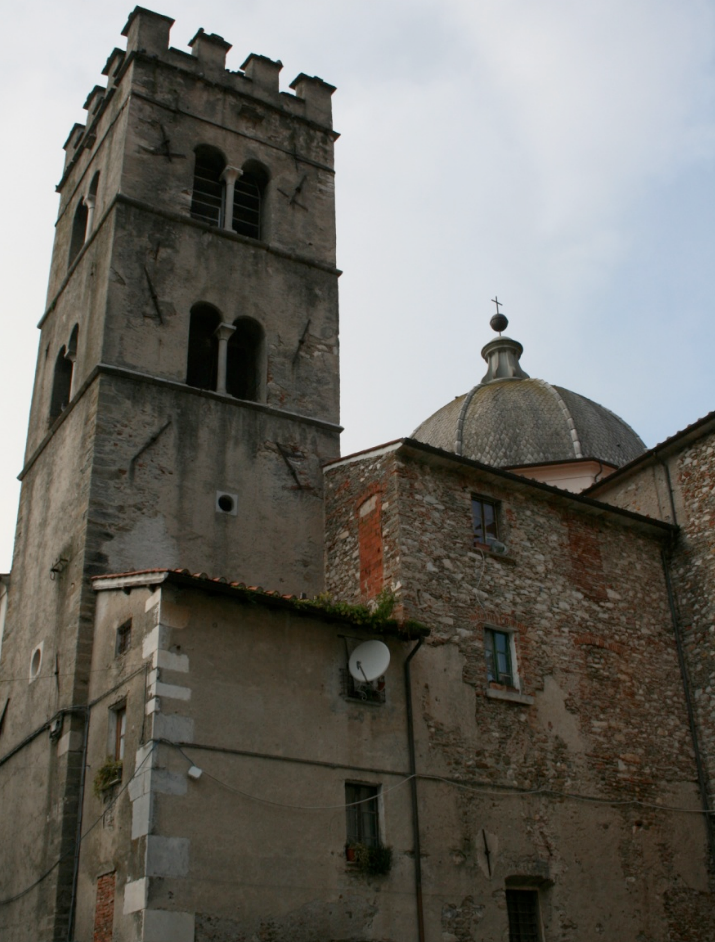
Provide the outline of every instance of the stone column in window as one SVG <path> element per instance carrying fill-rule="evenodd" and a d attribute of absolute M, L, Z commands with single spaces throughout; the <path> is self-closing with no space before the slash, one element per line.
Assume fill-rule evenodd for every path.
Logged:
<path fill-rule="evenodd" d="M 218 362 L 216 391 L 222 394 L 226 394 L 227 357 L 227 348 L 229 340 L 236 328 L 233 324 L 221 323 L 217 328 L 214 334 L 218 340 Z"/>
<path fill-rule="evenodd" d="M 85 235 L 85 240 L 86 242 L 93 230 L 93 220 L 96 201 L 96 197 L 93 195 L 87 195 L 84 200 L 88 210 Z"/>
<path fill-rule="evenodd" d="M 233 230 L 233 213 L 235 184 L 237 180 L 242 174 L 243 170 L 228 165 L 222 172 L 221 177 L 225 184 L 224 201 L 224 208 L 222 228 L 231 231 Z"/>
<path fill-rule="evenodd" d="M 71 370 L 68 397 L 68 402 L 71 400 L 74 393 L 75 379 L 75 367 L 77 354 L 76 350 L 68 349 L 64 357 L 71 365 Z"/>

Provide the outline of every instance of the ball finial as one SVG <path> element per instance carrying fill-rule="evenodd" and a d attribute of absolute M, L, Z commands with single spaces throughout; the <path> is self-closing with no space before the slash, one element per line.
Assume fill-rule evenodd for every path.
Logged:
<path fill-rule="evenodd" d="M 507 328 L 509 322 L 506 316 L 501 313 L 497 313 L 491 318 L 490 323 L 491 328 L 496 332 L 501 333 Z"/>

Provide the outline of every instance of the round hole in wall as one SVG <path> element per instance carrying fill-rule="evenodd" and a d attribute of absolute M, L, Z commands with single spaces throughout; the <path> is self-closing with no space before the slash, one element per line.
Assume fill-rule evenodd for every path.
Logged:
<path fill-rule="evenodd" d="M 40 647 L 35 649 L 32 655 L 30 669 L 30 677 L 34 680 L 38 675 L 40 670 L 42 658 L 42 652 Z"/>
<path fill-rule="evenodd" d="M 231 513 L 234 509 L 234 500 L 229 494 L 223 494 L 218 497 L 218 506 L 220 510 L 226 513 Z"/>

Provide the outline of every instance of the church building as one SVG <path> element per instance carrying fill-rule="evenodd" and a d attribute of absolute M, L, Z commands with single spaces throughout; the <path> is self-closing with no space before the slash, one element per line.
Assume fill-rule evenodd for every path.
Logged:
<path fill-rule="evenodd" d="M 185 51 L 170 46 L 171 18 L 136 6 L 85 107 L 88 119 L 69 133 L 30 417 L 12 571 L 0 578 L 0 934 L 3 942 L 711 942 L 715 913 L 715 412 L 649 450 L 623 419 L 581 395 L 528 375 L 528 351 L 505 334 L 508 319 L 497 311 L 481 379 L 403 438 L 347 457 L 340 454 L 338 279 L 335 250 L 333 85 L 303 72 L 281 91 L 279 62 L 251 53 L 237 72 L 225 69 L 229 42 L 200 28 Z"/>

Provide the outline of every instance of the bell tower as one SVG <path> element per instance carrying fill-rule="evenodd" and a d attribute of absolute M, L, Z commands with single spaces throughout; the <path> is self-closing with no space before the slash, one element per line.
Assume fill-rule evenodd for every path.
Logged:
<path fill-rule="evenodd" d="M 60 858 L 59 867 L 18 904 L 12 920 L 44 911 L 47 920 L 32 937 L 65 938 L 71 918 L 76 812 L 94 603 L 90 579 L 97 574 L 164 567 L 185 569 L 290 593 L 318 593 L 323 587 L 323 515 L 321 463 L 339 456 L 338 273 L 335 263 L 332 85 L 302 73 L 282 92 L 278 83 L 282 63 L 251 53 L 237 72 L 225 69 L 228 41 L 199 29 L 186 52 L 169 46 L 171 19 L 137 6 L 125 26 L 126 50 L 114 49 L 105 64 L 106 87 L 95 86 L 86 99 L 87 125 L 74 125 L 65 144 L 66 164 L 58 187 L 60 203 L 32 402 L 1 667 L 2 676 L 11 678 L 2 753 L 44 724 L 52 724 L 52 749 L 45 735 L 26 747 L 36 786 L 9 785 L 3 800 L 17 808 L 16 821 L 35 821 L 36 834 L 20 834 L 12 820 L 2 825 L 1 845 L 34 848 L 21 862 L 4 859 L 3 887 L 24 886 Z"/>

